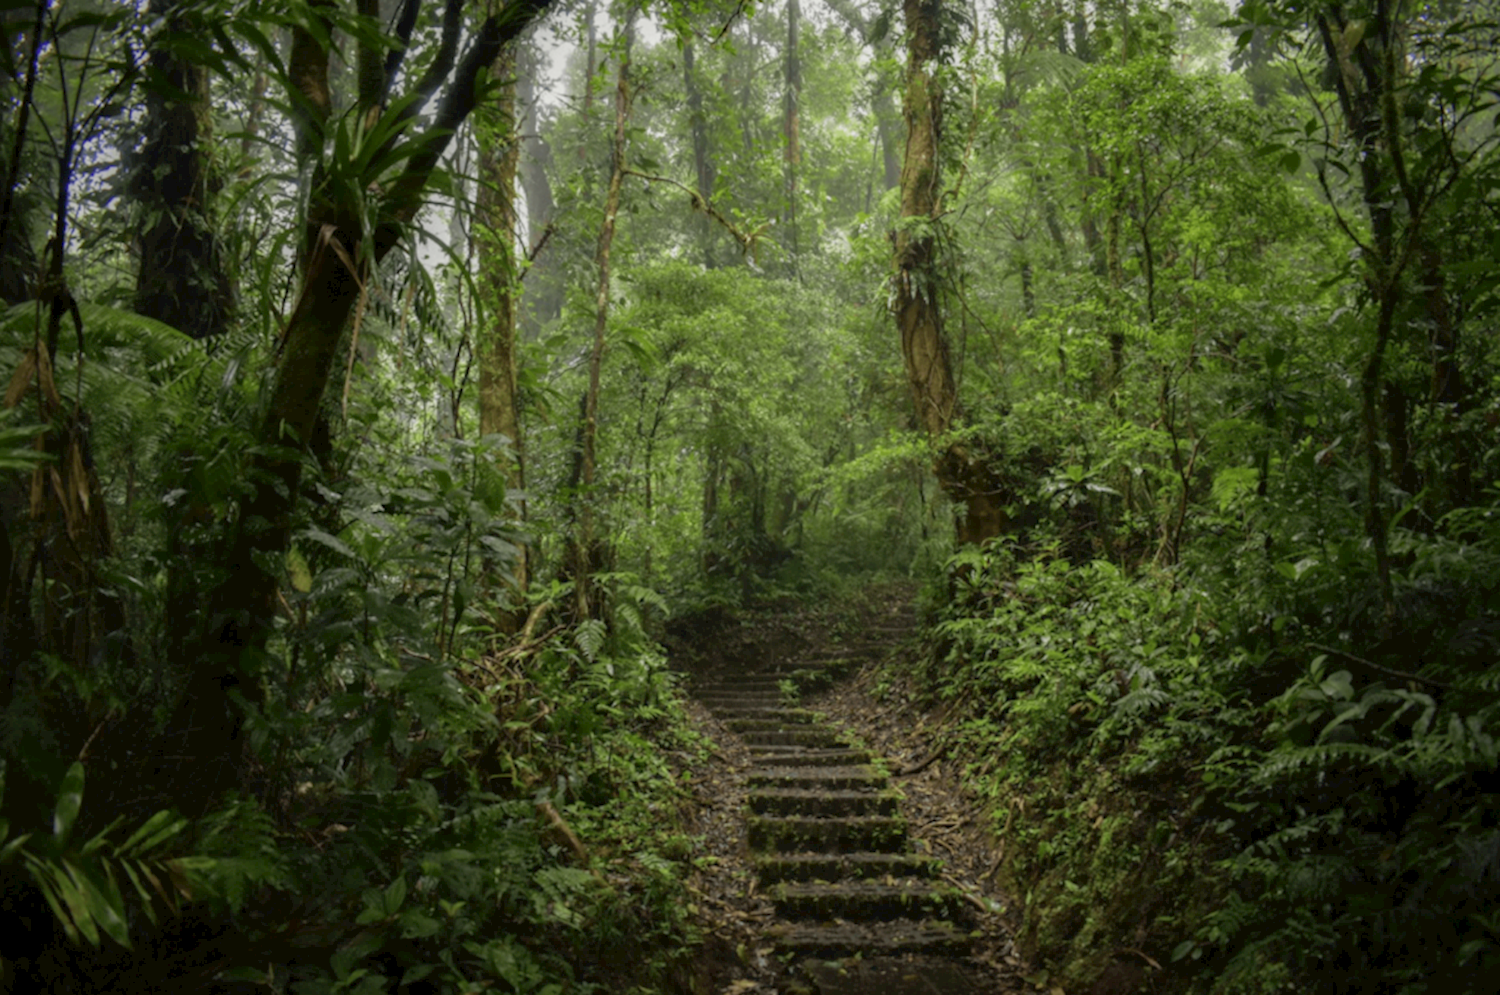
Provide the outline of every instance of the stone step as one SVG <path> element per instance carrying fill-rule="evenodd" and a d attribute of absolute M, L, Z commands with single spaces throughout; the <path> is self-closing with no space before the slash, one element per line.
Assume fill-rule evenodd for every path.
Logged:
<path fill-rule="evenodd" d="M 780 952 L 804 956 L 832 958 L 860 953 L 865 955 L 914 954 L 926 953 L 964 956 L 974 943 L 970 934 L 950 923 L 907 920 L 896 920 L 872 924 L 841 922 L 812 924 L 808 923 L 788 923 L 773 925 L 767 932 Z"/>
<path fill-rule="evenodd" d="M 777 886 L 771 894 L 778 914 L 790 919 L 844 920 L 854 922 L 886 921 L 904 919 L 930 919 L 955 923 L 966 913 L 961 896 L 951 888 L 934 888 L 931 884 L 917 881 L 892 883 L 861 881 L 845 881 L 836 883 L 790 883 Z"/>
<path fill-rule="evenodd" d="M 810 767 L 867 765 L 873 760 L 869 751 L 860 749 L 810 749 L 799 746 L 775 745 L 750 745 L 748 750 L 758 763 L 768 767 Z"/>
<path fill-rule="evenodd" d="M 772 789 L 752 790 L 748 798 L 749 811 L 759 815 L 798 815 L 814 817 L 871 816 L 895 816 L 899 810 L 899 796 L 895 791 L 853 790 Z"/>
<path fill-rule="evenodd" d="M 784 697 L 779 691 L 776 692 L 705 695 L 695 695 L 694 698 L 709 709 L 773 709 L 785 706 Z"/>
<path fill-rule="evenodd" d="M 841 731 L 825 726 L 813 725 L 799 728 L 793 727 L 787 728 L 747 731 L 740 734 L 745 743 L 750 746 L 840 747 L 848 745 Z"/>
<path fill-rule="evenodd" d="M 898 816 L 858 816 L 825 818 L 794 816 L 767 816 L 751 816 L 748 820 L 748 839 L 751 850 L 763 852 L 794 852 L 817 851 L 832 853 L 875 852 L 903 852 L 907 841 L 907 828 L 905 820 Z"/>
<path fill-rule="evenodd" d="M 774 709 L 760 708 L 741 712 L 726 718 L 725 724 L 730 730 L 738 733 L 776 729 L 806 725 L 816 722 L 819 717 L 814 713 L 805 709 L 785 708 Z"/>
<path fill-rule="evenodd" d="M 762 767 L 749 774 L 748 783 L 752 787 L 855 789 L 862 788 L 879 788 L 887 782 L 888 778 L 873 766 L 844 766 L 774 767 Z"/>
<path fill-rule="evenodd" d="M 782 695 L 779 679 L 761 679 L 756 681 L 745 681 L 730 683 L 717 682 L 700 684 L 690 688 L 691 693 L 700 699 L 721 697 L 740 698 L 760 696 L 773 696 L 779 699 Z"/>
<path fill-rule="evenodd" d="M 731 687 L 739 687 L 747 685 L 766 684 L 774 685 L 796 672 L 799 668 L 766 668 L 752 672 L 728 673 L 705 675 L 694 684 L 695 688 L 710 686 Z"/>
<path fill-rule="evenodd" d="M 997 990 L 995 978 L 974 965 L 943 956 L 924 955 L 920 950 L 896 955 L 851 958 L 823 961 L 809 957 L 800 959 L 798 970 L 809 979 L 817 995 L 992 995 Z"/>
<path fill-rule="evenodd" d="M 941 862 L 933 858 L 906 853 L 849 853 L 845 854 L 779 854 L 762 856 L 756 859 L 757 877 L 763 886 L 788 882 L 831 881 L 869 879 L 928 879 L 936 877 Z"/>

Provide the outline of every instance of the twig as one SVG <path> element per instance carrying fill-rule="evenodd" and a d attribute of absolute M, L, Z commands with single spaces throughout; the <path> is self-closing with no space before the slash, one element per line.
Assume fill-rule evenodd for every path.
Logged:
<path fill-rule="evenodd" d="M 1336 648 L 1309 642 L 1309 648 L 1340 657 L 1345 660 L 1397 679 L 1408 680 L 1444 690 L 1456 690 L 1453 685 L 1411 673 L 1383 666 L 1358 656 Z"/>
<path fill-rule="evenodd" d="M 1160 963 L 1139 949 L 1122 947 L 1116 949 L 1112 953 L 1115 957 L 1123 954 L 1136 956 L 1157 970 L 1162 970 Z"/>
<path fill-rule="evenodd" d="M 891 777 L 905 777 L 914 775 L 924 770 L 946 754 L 949 747 L 949 743 L 944 743 L 923 761 L 917 765 L 892 774 Z"/>
<path fill-rule="evenodd" d="M 745 0 L 739 0 L 734 10 L 725 21 L 710 43 L 711 45 L 716 44 L 721 40 L 728 31 L 734 22 L 739 18 L 745 7 Z"/>
<path fill-rule="evenodd" d="M 983 899 L 971 891 L 968 886 L 951 875 L 946 873 L 941 875 L 941 879 L 954 887 L 961 895 L 981 912 L 987 914 L 994 912 L 993 908 Z"/>
<path fill-rule="evenodd" d="M 555 232 L 556 224 L 550 221 L 543 229 L 536 243 L 525 255 L 525 260 L 528 264 L 534 263 L 540 253 Z M 519 279 L 523 282 L 530 267 L 522 270 Z"/>
<path fill-rule="evenodd" d="M 550 802 L 540 801 L 535 804 L 537 810 L 547 823 L 574 853 L 581 863 L 587 865 L 590 857 L 587 849 L 563 817 Z"/>
<path fill-rule="evenodd" d="M 726 229 L 741 247 L 742 252 L 753 252 L 756 240 L 765 229 L 766 224 L 748 233 L 741 230 L 732 222 L 726 218 L 699 192 L 674 179 L 627 168 L 622 172 L 626 175 L 638 177 L 648 182 L 660 182 L 675 186 L 689 195 L 693 209 L 701 212 L 716 221 Z"/>

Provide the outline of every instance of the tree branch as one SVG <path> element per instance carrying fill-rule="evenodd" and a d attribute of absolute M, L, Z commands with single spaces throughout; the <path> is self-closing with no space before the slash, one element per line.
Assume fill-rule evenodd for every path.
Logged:
<path fill-rule="evenodd" d="M 758 228 L 752 232 L 744 232 L 728 219 L 723 216 L 708 200 L 697 191 L 674 179 L 628 168 L 623 171 L 625 175 L 634 176 L 649 182 L 660 182 L 674 186 L 688 194 L 693 208 L 716 221 L 726 229 L 741 247 L 743 253 L 753 250 L 755 243 L 765 226 Z"/>
<path fill-rule="evenodd" d="M 521 0 L 514 4 L 509 4 L 484 21 L 474 42 L 457 66 L 453 81 L 437 108 L 432 125 L 423 135 L 408 140 L 423 143 L 424 149 L 410 157 L 405 173 L 392 185 L 392 205 L 385 228 L 403 226 L 416 213 L 421 193 L 426 187 L 429 173 L 437 166 L 454 134 L 476 105 L 478 93 L 478 77 L 481 70 L 493 64 L 503 46 L 513 40 L 547 12 L 553 0 Z M 461 0 L 450 0 L 450 11 L 455 7 L 461 8 Z M 418 106 L 414 102 L 409 113 L 415 114 Z"/>
<path fill-rule="evenodd" d="M 1392 678 L 1414 682 L 1443 690 L 1455 690 L 1453 685 L 1411 673 L 1386 667 L 1340 649 L 1316 643 L 1308 643 L 1309 648 L 1332 655 Z"/>
<path fill-rule="evenodd" d="M 421 6 L 421 0 L 403 0 L 393 32 L 399 44 L 387 53 L 384 68 L 384 92 L 388 95 L 408 51 L 410 41 Z"/>

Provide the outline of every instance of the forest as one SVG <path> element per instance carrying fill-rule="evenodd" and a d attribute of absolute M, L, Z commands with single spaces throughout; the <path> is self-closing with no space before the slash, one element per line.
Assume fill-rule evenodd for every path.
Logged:
<path fill-rule="evenodd" d="M 918 710 L 988 839 L 1030 992 L 1491 993 L 1500 967 L 1500 4 L 1464 0 L 3 0 L 0 138 L 0 991 L 719 995 L 758 991 L 710 919 L 694 798 L 723 748 L 693 715 L 681 651 L 699 633 L 749 632 L 763 612 L 858 604 L 871 584 L 909 584 L 920 630 L 867 674 L 876 697 Z"/>

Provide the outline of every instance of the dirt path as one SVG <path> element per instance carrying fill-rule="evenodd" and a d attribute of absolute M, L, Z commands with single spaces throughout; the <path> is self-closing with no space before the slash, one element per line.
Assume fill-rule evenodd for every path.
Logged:
<path fill-rule="evenodd" d="M 800 995 L 949 995 L 1025 991 L 1004 918 L 1005 901 L 990 881 L 999 862 L 983 834 L 983 816 L 962 795 L 925 731 L 924 716 L 902 706 L 877 702 L 869 692 L 880 664 L 892 653 L 909 652 L 916 625 L 910 588 L 871 589 L 861 603 L 843 611 L 775 610 L 693 619 L 674 634 L 673 657 L 691 676 L 693 717 L 719 746 L 713 765 L 697 777 L 698 825 L 707 850 L 695 887 L 708 939 L 710 990 L 716 993 Z"/>

